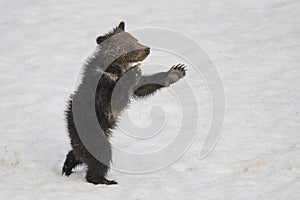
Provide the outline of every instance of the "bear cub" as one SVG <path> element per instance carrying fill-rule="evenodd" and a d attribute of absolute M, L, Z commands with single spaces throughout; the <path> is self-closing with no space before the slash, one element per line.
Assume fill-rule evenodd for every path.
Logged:
<path fill-rule="evenodd" d="M 93 56 L 87 60 L 83 67 L 82 80 L 76 91 L 72 94 L 67 107 L 66 112 L 67 129 L 69 134 L 72 150 L 66 155 L 66 159 L 62 168 L 62 174 L 68 176 L 72 174 L 72 170 L 78 165 L 83 164 L 87 165 L 86 181 L 95 184 L 107 184 L 105 185 L 118 184 L 113 180 L 108 180 L 106 176 L 109 169 L 112 158 L 109 138 L 112 134 L 113 129 L 117 126 L 117 120 L 121 112 L 130 102 L 131 98 L 143 98 L 152 94 L 156 91 L 162 88 L 167 87 L 185 76 L 186 72 L 185 65 L 181 64 L 175 65 L 165 72 L 161 72 L 150 75 L 142 75 L 140 62 L 147 58 L 150 53 L 150 48 L 139 43 L 132 35 L 125 31 L 125 23 L 122 22 L 110 32 L 96 39 L 97 44 L 97 48 Z M 100 126 L 103 136 L 95 137 L 98 131 L 88 124 L 83 135 L 90 141 L 100 141 L 95 143 L 92 149 L 97 149 L 105 154 L 100 161 L 84 144 L 82 134 L 75 126 L 75 118 L 73 104 L 76 98 L 88 98 L 91 96 L 96 98 L 92 98 L 97 120 Z M 90 88 L 91 80 L 97 80 L 96 89 L 94 90 Z M 113 94 L 117 94 L 117 98 L 113 98 Z"/>

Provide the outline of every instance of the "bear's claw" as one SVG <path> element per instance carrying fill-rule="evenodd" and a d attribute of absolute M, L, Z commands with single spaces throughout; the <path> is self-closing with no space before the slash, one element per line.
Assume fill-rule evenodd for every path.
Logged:
<path fill-rule="evenodd" d="M 175 70 L 180 73 L 182 74 L 181 78 L 186 75 L 186 70 L 187 72 L 186 66 L 183 64 L 179 64 L 172 66 L 171 70 Z"/>

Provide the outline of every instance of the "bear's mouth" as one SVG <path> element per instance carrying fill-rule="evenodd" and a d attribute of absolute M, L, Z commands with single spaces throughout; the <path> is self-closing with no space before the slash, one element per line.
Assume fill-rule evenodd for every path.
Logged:
<path fill-rule="evenodd" d="M 147 53 L 142 55 L 141 55 L 136 58 L 137 59 L 132 60 L 132 63 L 131 61 L 129 65 L 130 67 L 131 68 L 137 67 L 141 67 L 142 60 L 143 61 L 148 57 L 149 53 Z"/>
<path fill-rule="evenodd" d="M 148 57 L 146 56 L 138 58 L 136 61 L 130 63 L 130 66 L 133 67 L 140 67 L 142 63 L 142 61 L 146 59 Z"/>
<path fill-rule="evenodd" d="M 139 62 L 134 62 L 130 64 L 131 68 L 138 67 L 142 66 L 141 65 L 141 61 Z"/>

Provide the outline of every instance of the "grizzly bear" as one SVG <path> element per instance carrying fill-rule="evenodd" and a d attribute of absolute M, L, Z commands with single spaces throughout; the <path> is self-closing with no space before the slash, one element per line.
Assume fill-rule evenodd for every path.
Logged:
<path fill-rule="evenodd" d="M 113 180 L 108 180 L 106 176 L 109 169 L 112 158 L 112 152 L 109 138 L 117 125 L 117 121 L 120 114 L 129 103 L 132 98 L 146 97 L 152 94 L 159 89 L 169 86 L 185 76 L 186 72 L 186 67 L 182 64 L 178 64 L 172 67 L 169 71 L 156 73 L 152 75 L 142 75 L 141 70 L 141 64 L 135 64 L 144 60 L 150 53 L 150 47 L 141 44 L 132 35 L 125 31 L 125 23 L 121 22 L 113 31 L 97 38 L 97 49 L 91 58 L 89 58 L 83 68 L 82 79 L 81 83 L 76 90 L 71 96 L 66 111 L 66 118 L 68 131 L 72 148 L 68 153 L 62 169 L 62 174 L 68 176 L 72 174 L 72 169 L 81 164 L 87 164 L 86 181 L 95 184 L 118 184 Z M 102 130 L 94 128 L 89 122 L 93 120 L 89 118 L 94 108 L 96 114 L 95 117 Z M 81 100 L 91 98 L 91 101 L 85 105 L 94 104 L 91 110 L 80 105 L 89 101 Z M 78 110 L 82 110 L 84 114 L 79 120 L 75 120 L 75 115 Z M 90 88 L 92 78 L 97 79 L 95 90 Z M 91 149 L 101 153 L 102 157 L 101 160 L 91 152 Z M 84 139 L 94 144 L 92 148 L 88 148 L 85 144 Z M 79 131 L 77 123 L 83 126 L 83 131 Z M 78 109 L 73 107 L 76 100 Z M 118 95 L 112 100 L 113 93 Z"/>

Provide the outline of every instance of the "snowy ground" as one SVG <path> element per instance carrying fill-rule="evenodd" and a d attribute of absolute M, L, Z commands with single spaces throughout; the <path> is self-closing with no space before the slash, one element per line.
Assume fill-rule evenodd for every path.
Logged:
<path fill-rule="evenodd" d="M 299 68 L 300 60 L 300 2 L 296 0 L 244 0 L 206 1 L 202 0 L 186 1 L 162 0 L 158 2 L 136 1 L 104 2 L 93 0 L 84 1 L 32 0 L 0 0 L 0 54 L 0 89 L 1 131 L 0 150 L 0 199 L 52 199 L 56 198 L 95 199 L 260 199 L 300 199 L 300 113 L 300 72 Z M 109 30 L 121 20 L 126 21 L 128 30 L 143 27 L 163 27 L 176 30 L 187 35 L 207 50 L 219 70 L 223 80 L 227 98 L 226 117 L 223 134 L 214 150 L 206 159 L 199 160 L 201 137 L 197 139 L 185 155 L 174 164 L 154 173 L 135 175 L 111 170 L 110 176 L 120 183 L 116 186 L 95 186 L 84 181 L 84 169 L 79 168 L 70 178 L 61 177 L 61 166 L 69 147 L 63 116 L 66 99 L 73 90 L 81 66 L 85 59 L 94 50 L 96 36 Z M 206 91 L 199 86 L 199 96 L 203 101 L 201 114 L 203 122 L 208 121 L 210 110 Z M 166 98 L 167 92 L 163 91 L 148 101 L 177 106 Z M 132 109 L 144 110 L 145 104 L 138 101 Z M 148 123 L 147 118 L 143 115 L 139 118 L 142 125 Z M 115 135 L 114 141 L 121 141 L 122 136 Z M 208 125 L 202 122 L 200 129 L 205 130 Z M 157 144 L 161 145 L 165 140 L 157 140 Z M 170 65 L 178 62 L 170 60 Z M 180 83 L 173 88 L 181 88 Z M 136 112 L 129 112 L 134 117 Z M 192 78 L 191 74 L 185 78 Z M 167 135 L 172 132 L 163 132 Z"/>

